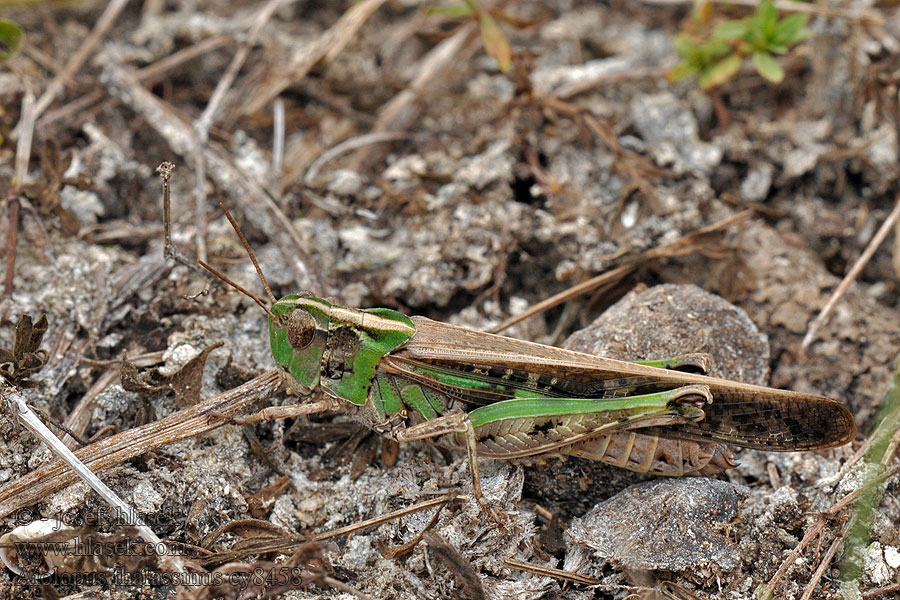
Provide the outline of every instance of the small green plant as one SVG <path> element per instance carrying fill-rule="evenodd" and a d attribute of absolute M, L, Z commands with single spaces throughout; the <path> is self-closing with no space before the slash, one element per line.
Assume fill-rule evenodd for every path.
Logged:
<path fill-rule="evenodd" d="M 808 15 L 794 14 L 779 20 L 777 10 L 771 0 L 761 0 L 754 15 L 745 19 L 728 21 L 716 26 L 708 40 L 698 42 L 685 35 L 679 35 L 675 41 L 675 49 L 682 58 L 681 62 L 668 72 L 669 78 L 674 81 L 695 75 L 702 89 L 711 89 L 730 79 L 739 69 L 745 57 L 749 56 L 757 72 L 766 79 L 774 83 L 782 82 L 785 73 L 774 56 L 786 54 L 788 49 L 808 38 L 812 34 L 806 27 Z"/>
<path fill-rule="evenodd" d="M 500 11 L 489 11 L 481 9 L 473 0 L 464 0 L 463 4 L 454 6 L 430 8 L 426 13 L 430 15 L 437 14 L 458 18 L 470 18 L 478 21 L 481 33 L 483 46 L 487 54 L 495 59 L 501 71 L 506 74 L 509 70 L 512 62 L 512 48 L 506 36 L 498 24 L 496 17 L 516 27 L 523 27 L 531 24 L 523 20 L 518 19 Z"/>
<path fill-rule="evenodd" d="M 4 19 L 0 19 L 0 63 L 13 57 L 19 52 L 24 41 L 24 33 L 20 27 L 15 23 Z"/>

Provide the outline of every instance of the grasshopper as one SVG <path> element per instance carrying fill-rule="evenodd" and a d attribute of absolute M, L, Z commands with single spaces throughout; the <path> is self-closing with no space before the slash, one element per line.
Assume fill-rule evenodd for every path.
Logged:
<path fill-rule="evenodd" d="M 644 363 L 620 361 L 477 331 L 383 308 L 356 309 L 301 293 L 275 298 L 244 235 L 225 207 L 220 205 L 243 243 L 272 304 L 268 304 L 201 261 L 203 267 L 256 302 L 267 314 L 271 353 L 289 388 L 302 399 L 321 393 L 323 399 L 296 405 L 267 408 L 236 421 L 241 424 L 333 411 L 344 412 L 377 433 L 401 443 L 420 440 L 467 453 L 475 498 L 483 501 L 477 458 L 502 459 L 529 463 L 567 455 L 600 461 L 637 472 L 660 475 L 713 474 L 738 465 L 727 444 L 770 451 L 798 451 L 842 446 L 855 438 L 856 426 L 847 407 L 829 398 L 747 384 L 678 370 L 688 364 L 705 370 L 701 354 Z"/>

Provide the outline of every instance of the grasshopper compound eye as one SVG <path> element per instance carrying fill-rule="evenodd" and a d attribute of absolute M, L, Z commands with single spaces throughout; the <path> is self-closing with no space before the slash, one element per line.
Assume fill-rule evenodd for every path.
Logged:
<path fill-rule="evenodd" d="M 288 319 L 287 329 L 288 341 L 294 349 L 302 349 L 307 347 L 313 340 L 316 329 L 316 323 L 314 317 L 307 311 L 299 308 L 292 311 Z"/>

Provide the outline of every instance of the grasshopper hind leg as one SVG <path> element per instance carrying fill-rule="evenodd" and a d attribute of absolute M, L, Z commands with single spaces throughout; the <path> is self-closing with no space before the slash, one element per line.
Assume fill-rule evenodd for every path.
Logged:
<path fill-rule="evenodd" d="M 688 354 L 651 360 L 645 360 L 627 361 L 636 364 L 703 375 L 708 375 L 711 368 L 710 356 L 706 353 L 688 353 Z"/>

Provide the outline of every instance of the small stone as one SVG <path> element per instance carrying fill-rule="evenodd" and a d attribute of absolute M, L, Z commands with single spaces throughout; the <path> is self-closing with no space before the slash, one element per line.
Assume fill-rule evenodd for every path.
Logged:
<path fill-rule="evenodd" d="M 327 189 L 334 194 L 341 196 L 354 196 L 358 194 L 362 188 L 363 182 L 361 175 L 356 171 L 349 169 L 338 169 L 329 175 L 328 180 Z"/>
<path fill-rule="evenodd" d="M 767 383 L 769 356 L 768 339 L 757 328 L 744 311 L 718 296 L 707 292 L 692 284 L 667 284 L 628 294 L 589 325 L 571 336 L 564 346 L 568 349 L 623 360 L 657 359 L 697 352 L 708 354 L 712 364 L 711 375 L 742 382 L 763 385 Z"/>
<path fill-rule="evenodd" d="M 865 549 L 864 560 L 864 569 L 866 574 L 873 583 L 880 586 L 889 582 L 892 577 L 891 571 L 886 563 L 880 542 L 873 542 Z"/>
<path fill-rule="evenodd" d="M 630 117 L 659 165 L 670 166 L 678 173 L 689 172 L 700 174 L 707 174 L 720 163 L 723 155 L 722 149 L 715 145 L 704 142 L 699 139 L 697 122 L 690 110 L 672 94 L 667 92 L 659 94 L 641 96 L 632 101 Z"/>
<path fill-rule="evenodd" d="M 726 571 L 738 565 L 737 549 L 724 534 L 725 526 L 735 518 L 742 499 L 749 495 L 749 488 L 705 477 L 684 479 L 661 479 L 632 486 L 597 506 L 581 518 L 574 519 L 565 534 L 568 543 L 588 547 L 597 557 L 631 569 L 683 571 L 701 566 L 716 565 Z"/>
<path fill-rule="evenodd" d="M 741 197 L 746 201 L 755 202 L 761 202 L 766 199 L 772 184 L 774 169 L 771 163 L 763 162 L 756 165 L 750 170 L 745 178 L 741 183 L 740 190 Z"/>

